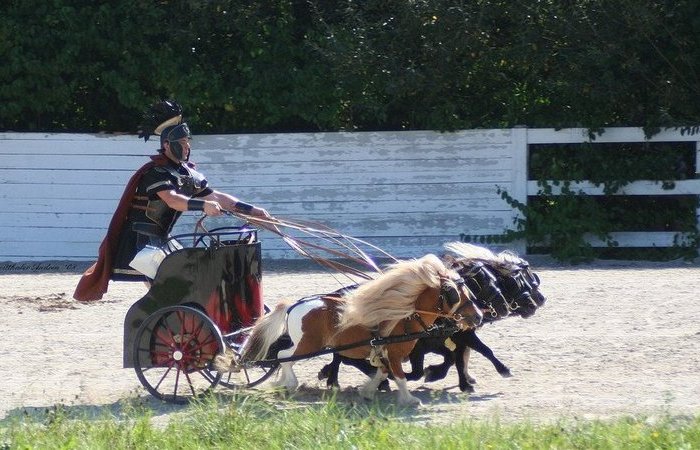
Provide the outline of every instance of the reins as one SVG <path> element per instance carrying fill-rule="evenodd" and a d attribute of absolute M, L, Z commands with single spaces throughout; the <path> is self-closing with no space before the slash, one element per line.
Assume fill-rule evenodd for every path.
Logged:
<path fill-rule="evenodd" d="M 280 236 L 289 247 L 300 255 L 310 259 L 322 266 L 343 274 L 347 276 L 355 276 L 369 281 L 374 277 L 350 264 L 355 264 L 371 272 L 382 273 L 382 271 L 370 256 L 361 246 L 377 253 L 382 257 L 398 262 L 397 258 L 380 248 L 363 240 L 343 234 L 329 227 L 315 222 L 253 216 L 239 212 L 224 211 L 228 214 L 233 215 L 256 227 L 269 231 Z M 298 231 L 323 242 L 323 245 L 311 242 L 305 239 L 292 236 L 286 230 Z M 348 260 L 346 263 L 332 257 Z M 327 257 L 320 255 L 324 253 L 331 256 Z M 198 226 L 202 225 L 198 222 Z"/>
<path fill-rule="evenodd" d="M 458 314 L 450 314 L 438 312 L 429 311 L 421 310 L 415 310 L 413 314 L 405 319 L 409 319 L 412 318 L 411 316 L 423 314 L 426 314 L 434 316 L 440 318 L 444 318 L 456 320 L 461 320 L 462 316 Z"/>

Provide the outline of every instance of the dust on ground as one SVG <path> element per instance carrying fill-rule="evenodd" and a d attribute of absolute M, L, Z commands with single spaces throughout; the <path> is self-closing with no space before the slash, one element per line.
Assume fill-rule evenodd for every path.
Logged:
<path fill-rule="evenodd" d="M 700 322 L 697 315 L 700 286 L 700 265 L 683 262 L 599 262 L 578 266 L 560 266 L 546 259 L 531 261 L 549 301 L 530 319 L 511 318 L 480 328 L 478 335 L 512 371 L 513 378 L 501 378 L 486 359 L 473 353 L 469 371 L 478 381 L 475 394 L 460 393 L 454 367 L 445 379 L 435 383 L 409 382 L 409 389 L 424 402 L 421 407 L 402 410 L 403 418 L 422 423 L 494 418 L 505 421 L 525 419 L 539 421 L 561 418 L 609 418 L 627 415 L 697 415 L 700 411 L 700 352 Z M 0 422 L 24 415 L 42 415 L 58 404 L 79 416 L 118 415 L 129 401 L 136 400 L 153 409 L 155 416 L 165 418 L 188 407 L 163 404 L 151 398 L 141 386 L 133 370 L 122 368 L 123 322 L 127 309 L 147 292 L 141 283 L 111 283 L 105 299 L 91 303 L 75 302 L 71 296 L 84 265 L 72 263 L 49 262 L 45 263 L 0 263 L 0 329 L 4 330 L 0 345 L 0 380 Z M 341 281 L 309 262 L 267 262 L 263 277 L 265 303 L 272 306 L 281 299 L 294 299 L 335 290 Z M 295 395 L 277 400 L 291 407 L 321 402 L 329 392 L 315 374 L 331 357 L 325 356 L 299 362 L 294 366 L 302 387 Z M 357 369 L 341 366 L 339 402 L 361 402 L 355 389 L 367 380 Z M 378 393 L 378 403 L 395 404 L 396 388 L 391 393 Z M 216 388 L 225 401 L 227 389 Z M 266 389 L 264 384 L 254 391 Z"/>

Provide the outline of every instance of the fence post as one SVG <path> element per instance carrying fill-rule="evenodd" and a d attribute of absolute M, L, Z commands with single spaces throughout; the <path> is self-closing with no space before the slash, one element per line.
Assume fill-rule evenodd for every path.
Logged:
<path fill-rule="evenodd" d="M 695 170 L 695 179 L 700 179 L 700 141 L 696 141 L 696 147 Z M 700 234 L 700 195 L 698 195 L 699 204 L 696 210 L 696 231 Z"/>
<path fill-rule="evenodd" d="M 528 140 L 527 136 L 528 130 L 525 125 L 520 125 L 512 128 L 513 158 L 513 178 L 512 182 L 513 190 L 510 194 L 514 199 L 527 206 L 528 161 Z M 519 255 L 526 255 L 527 243 L 525 239 L 521 239 L 513 242 L 513 248 Z M 513 221 L 523 217 L 519 210 L 513 209 Z"/>

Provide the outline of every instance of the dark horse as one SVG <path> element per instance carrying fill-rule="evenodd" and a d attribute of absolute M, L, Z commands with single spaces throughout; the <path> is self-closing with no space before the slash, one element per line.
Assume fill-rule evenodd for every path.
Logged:
<path fill-rule="evenodd" d="M 528 263 L 511 252 L 493 253 L 487 249 L 469 244 L 459 243 L 450 243 L 445 247 L 457 256 L 445 256 L 446 264 L 459 273 L 475 296 L 475 302 L 484 313 L 483 323 L 490 323 L 515 314 L 524 318 L 532 316 L 538 307 L 544 304 L 545 298 L 539 289 L 539 277 L 531 271 Z M 429 337 L 420 339 L 409 356 L 412 371 L 406 374 L 407 380 L 417 380 L 424 376 L 426 381 L 435 381 L 445 377 L 450 367 L 455 364 L 457 369 L 460 390 L 472 392 L 475 381 L 468 373 L 468 360 L 471 348 L 480 353 L 492 362 L 498 373 L 505 377 L 511 376 L 510 370 L 496 357 L 491 349 L 478 338 L 475 328 L 457 332 L 448 339 Z M 371 375 L 375 369 L 364 360 L 354 360 L 335 355 L 333 361 L 322 368 L 318 375 L 320 379 L 327 378 L 328 387 L 338 385 L 337 376 L 340 362 L 356 367 L 364 373 Z M 426 353 L 436 353 L 444 357 L 443 363 L 423 369 L 424 360 Z M 389 385 L 383 384 L 379 389 L 387 389 Z"/>

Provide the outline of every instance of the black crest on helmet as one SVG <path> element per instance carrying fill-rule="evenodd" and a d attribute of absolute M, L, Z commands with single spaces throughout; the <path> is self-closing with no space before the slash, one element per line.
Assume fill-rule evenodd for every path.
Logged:
<path fill-rule="evenodd" d="M 181 124 L 182 118 L 182 108 L 177 102 L 170 100 L 164 100 L 156 103 L 144 112 L 142 122 L 139 126 L 139 138 L 144 138 L 144 141 L 147 141 L 151 135 L 160 135 L 163 129 L 169 126 Z"/>

